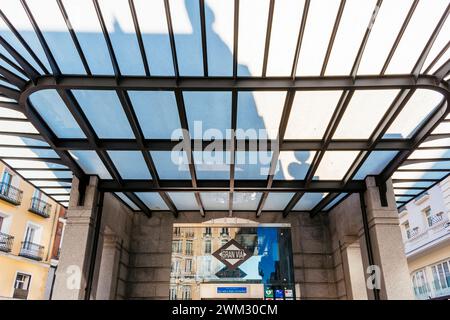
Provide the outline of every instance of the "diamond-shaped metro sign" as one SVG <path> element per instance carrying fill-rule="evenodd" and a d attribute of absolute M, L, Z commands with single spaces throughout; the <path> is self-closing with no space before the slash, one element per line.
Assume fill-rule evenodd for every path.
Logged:
<path fill-rule="evenodd" d="M 213 253 L 213 256 L 223 263 L 231 270 L 235 269 L 251 257 L 251 253 L 240 244 L 236 240 L 232 239 L 223 246 Z"/>

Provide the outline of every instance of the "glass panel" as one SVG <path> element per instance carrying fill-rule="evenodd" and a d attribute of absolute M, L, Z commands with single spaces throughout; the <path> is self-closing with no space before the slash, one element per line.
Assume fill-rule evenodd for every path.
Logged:
<path fill-rule="evenodd" d="M 402 165 L 399 169 L 410 169 L 414 170 L 427 169 L 449 169 L 450 167 L 450 161 L 439 161 L 437 162 L 424 162 L 413 164 Z"/>
<path fill-rule="evenodd" d="M 13 157 L 36 158 L 58 158 L 58 156 L 54 150 L 50 149 L 42 149 L 24 148 L 4 147 L 0 147 L 0 157 Z"/>
<path fill-rule="evenodd" d="M 141 180 L 152 179 L 143 156 L 141 152 L 137 151 L 107 151 L 120 175 L 124 179 L 136 179 Z"/>
<path fill-rule="evenodd" d="M 160 179 L 175 179 L 190 180 L 191 178 L 188 165 L 188 161 L 186 153 L 183 151 L 151 151 L 150 153 L 156 168 L 158 175 Z"/>
<path fill-rule="evenodd" d="M 53 55 L 62 73 L 69 74 L 84 74 L 86 73 L 76 49 L 68 31 L 67 27 L 56 1 L 48 0 L 29 0 L 27 3 Z"/>
<path fill-rule="evenodd" d="M 330 210 L 333 206 L 343 199 L 347 194 L 348 193 L 341 193 L 336 197 L 328 204 L 325 206 L 323 210 L 326 211 Z"/>
<path fill-rule="evenodd" d="M 0 4 L 0 8 L 10 22 L 12 22 L 17 30 L 38 57 L 48 69 L 50 68 L 43 50 L 27 16 L 20 2 L 18 1 L 2 1 Z M 19 41 L 9 29 L 2 19 L 0 19 L 0 35 L 23 57 L 39 72 L 43 74 L 43 71 Z"/>
<path fill-rule="evenodd" d="M 359 90 L 354 93 L 333 137 L 333 139 L 369 139 L 372 133 L 383 117 L 400 90 Z"/>
<path fill-rule="evenodd" d="M 424 190 L 419 190 L 411 189 L 413 190 L 403 189 L 395 189 L 395 194 L 400 195 L 416 195 L 422 192 Z"/>
<path fill-rule="evenodd" d="M 346 0 L 345 7 L 340 22 L 339 26 L 325 73 L 327 75 L 349 75 L 365 33 L 371 20 L 372 14 L 375 8 L 376 1 L 374 0 L 367 1 L 353 0 Z"/>
<path fill-rule="evenodd" d="M 304 1 L 294 0 L 286 0 L 284 1 L 275 1 L 272 26 L 268 59 L 267 66 L 267 76 L 291 76 L 295 52 L 304 8 Z"/>
<path fill-rule="evenodd" d="M 197 178 L 200 179 L 219 179 L 228 180 L 230 177 L 230 167 L 229 165 L 231 161 L 230 156 L 230 152 L 216 151 L 194 151 L 193 154 Z"/>
<path fill-rule="evenodd" d="M 255 295 L 260 296 L 262 300 L 265 292 L 274 299 L 285 300 L 295 300 L 294 276 L 292 257 L 291 230 L 286 227 L 270 226 L 256 227 L 252 226 L 238 227 L 231 225 L 225 228 L 212 225 L 206 225 L 184 226 L 180 224 L 175 226 L 172 231 L 176 240 L 172 240 L 172 251 L 170 285 L 169 295 L 171 300 L 227 299 L 231 294 L 239 300 Z M 244 254 L 244 259 L 228 259 L 227 267 L 221 258 L 216 259 L 217 253 L 225 257 L 226 253 L 233 254 Z M 192 247 L 192 254 L 196 259 L 187 259 L 180 253 L 185 252 Z M 208 236 L 205 230 L 209 230 Z M 183 239 L 193 236 L 187 240 Z M 214 252 L 219 251 L 213 256 Z"/>
<path fill-rule="evenodd" d="M 268 174 L 270 169 L 271 160 L 272 156 L 272 152 L 242 151 L 236 151 L 235 160 L 235 179 L 237 180 L 244 179 L 242 180 L 249 179 L 251 180 L 256 179 L 267 179 Z"/>
<path fill-rule="evenodd" d="M 262 76 L 262 67 L 264 55 L 266 33 L 267 27 L 269 4 L 269 0 L 261 0 L 257 1 L 247 0 L 239 0 L 239 7 L 238 54 L 238 76 Z"/>
<path fill-rule="evenodd" d="M 277 92 L 263 91 L 257 91 L 253 92 L 238 92 L 237 130 L 236 135 L 238 139 L 244 139 L 250 136 L 252 138 L 267 139 L 276 139 L 279 129 L 280 122 L 286 98 L 286 92 L 281 91 Z"/>
<path fill-rule="evenodd" d="M 229 196 L 228 192 L 201 192 L 200 194 L 202 201 L 203 207 L 204 205 L 205 210 L 228 210 L 229 206 Z"/>
<path fill-rule="evenodd" d="M 0 127 L 2 132 L 6 132 L 27 133 L 39 133 L 34 127 L 31 123 L 28 122 L 18 121 L 0 120 Z"/>
<path fill-rule="evenodd" d="M 435 139 L 428 141 L 423 142 L 420 146 L 421 147 L 446 147 L 450 146 L 450 138 L 444 138 L 442 139 Z"/>
<path fill-rule="evenodd" d="M 53 89 L 49 89 L 47 90 L 41 90 L 34 93 L 29 98 L 34 108 L 40 115 L 52 130 L 58 138 L 86 138 L 86 137 L 78 125 L 57 91 Z"/>
<path fill-rule="evenodd" d="M 432 134 L 443 134 L 450 133 L 450 122 L 445 122 L 447 123 L 440 123 L 432 132 Z"/>
<path fill-rule="evenodd" d="M 115 138 L 120 139 L 134 139 L 134 136 L 118 97 L 114 91 L 102 90 L 72 90 L 73 93 L 85 114 L 99 138 L 103 139 L 111 139 Z"/>
<path fill-rule="evenodd" d="M 163 75 L 170 76 L 174 75 L 174 69 L 171 50 L 164 4 L 164 0 L 155 0 L 151 1 L 145 0 L 135 0 L 134 3 L 145 49 L 147 60 L 149 64 L 151 75 Z"/>
<path fill-rule="evenodd" d="M 229 129 L 231 125 L 231 92 L 189 92 L 185 91 L 183 94 L 190 135 L 193 139 L 210 139 L 213 137 L 220 139 L 227 137 L 226 133 L 226 129 Z"/>
<path fill-rule="evenodd" d="M 396 202 L 407 202 L 411 200 L 414 196 L 402 196 L 398 197 L 395 197 Z"/>
<path fill-rule="evenodd" d="M 0 117 L 14 118 L 17 119 L 26 119 L 26 116 L 21 112 L 10 109 L 0 107 Z"/>
<path fill-rule="evenodd" d="M 92 0 L 82 0 L 76 1 L 64 0 L 64 5 L 71 24 L 75 32 L 90 69 L 93 74 L 112 74 L 114 73 L 104 35 L 103 35 L 99 20 Z"/>
<path fill-rule="evenodd" d="M 48 162 L 41 161 L 27 160 L 7 160 L 7 159 L 3 161 L 5 162 L 10 166 L 14 168 L 18 168 L 37 169 L 65 169 L 63 168 L 69 169 L 65 166 L 60 164 Z"/>
<path fill-rule="evenodd" d="M 305 30 L 302 42 L 297 69 L 296 74 L 298 76 L 307 76 L 320 75 L 325 56 L 334 24 L 337 14 L 340 2 L 339 0 L 328 0 L 327 5 L 323 5 L 320 1 L 311 1 L 308 13 Z"/>
<path fill-rule="evenodd" d="M 49 146 L 45 141 L 17 136 L 4 135 L 0 135 L 0 141 L 1 141 L 3 145 L 30 146 L 45 146 L 49 147 Z"/>
<path fill-rule="evenodd" d="M 294 207 L 293 210 L 298 211 L 312 210 L 328 193 L 305 193 L 300 199 Z"/>
<path fill-rule="evenodd" d="M 285 139 L 322 139 L 328 124 L 342 94 L 342 91 L 299 91 L 296 92 L 285 134 Z"/>
<path fill-rule="evenodd" d="M 169 210 L 163 199 L 161 197 L 158 192 L 136 192 L 135 194 L 139 197 L 150 210 Z"/>
<path fill-rule="evenodd" d="M 195 195 L 193 192 L 169 192 L 168 194 L 178 210 L 199 210 L 199 207 L 196 200 Z"/>
<path fill-rule="evenodd" d="M 70 150 L 69 153 L 83 170 L 86 174 L 90 174 L 97 175 L 102 179 L 113 179 L 109 173 L 103 163 L 98 156 L 95 151 L 86 151 Z"/>
<path fill-rule="evenodd" d="M 30 170 L 22 171 L 24 170 L 18 170 L 18 173 L 24 177 L 26 179 L 58 179 L 56 178 L 63 179 L 71 179 L 72 177 L 72 172 L 70 171 L 50 171 Z"/>
<path fill-rule="evenodd" d="M 113 1 L 107 0 L 99 0 L 99 5 L 102 12 L 103 18 L 111 40 L 115 55 L 117 59 L 121 73 L 129 75 L 144 75 L 145 73 L 140 51 L 138 44 L 133 21 L 129 4 L 127 0 L 117 0 Z"/>
<path fill-rule="evenodd" d="M 431 182 L 420 181 L 416 181 L 414 182 L 396 182 L 393 184 L 394 188 L 401 188 L 418 187 L 426 188 L 428 187 L 433 183 Z"/>
<path fill-rule="evenodd" d="M 71 183 L 70 182 L 52 181 L 39 180 L 37 181 L 33 180 L 29 180 L 30 183 L 37 187 L 71 187 Z"/>
<path fill-rule="evenodd" d="M 175 39 L 176 51 L 180 75 L 191 76 L 203 76 L 203 61 L 201 35 L 200 13 L 198 1 L 169 0 L 170 6 L 171 17 Z"/>
<path fill-rule="evenodd" d="M 448 4 L 448 0 L 436 0 L 434 1 L 419 1 L 419 2 L 398 46 L 386 71 L 387 74 L 403 74 L 411 72 L 421 53 Z"/>
<path fill-rule="evenodd" d="M 174 131 L 181 128 L 174 92 L 170 91 L 128 91 L 129 96 L 145 138 L 148 139 L 167 139 L 174 138 L 173 133 L 178 139 L 178 135 Z"/>
<path fill-rule="evenodd" d="M 258 205 L 261 198 L 262 193 L 258 192 L 234 192 L 233 195 L 233 210 L 257 210 Z"/>
<path fill-rule="evenodd" d="M 275 211 L 284 210 L 294 195 L 294 193 L 290 192 L 270 192 L 268 195 L 263 207 L 263 211 Z"/>
<path fill-rule="evenodd" d="M 115 194 L 127 204 L 132 209 L 137 211 L 140 210 L 138 206 L 128 198 L 125 194 L 120 192 L 116 192 Z"/>
<path fill-rule="evenodd" d="M 359 152 L 360 151 L 326 151 L 316 171 L 313 180 L 339 180 L 343 179 L 348 170 L 354 161 Z"/>
<path fill-rule="evenodd" d="M 450 156 L 450 150 L 448 149 L 427 149 L 425 150 L 417 150 L 412 153 L 409 157 L 408 159 L 420 159 L 439 158 L 449 158 Z"/>
<path fill-rule="evenodd" d="M 442 101 L 443 97 L 440 93 L 434 91 L 423 89 L 417 89 L 387 131 L 383 138 L 410 138 L 425 120 L 432 110 Z"/>
<path fill-rule="evenodd" d="M 381 71 L 388 55 L 392 47 L 411 6 L 413 0 L 384 0 L 381 5 L 364 51 L 358 71 L 358 74 L 379 74 Z"/>
<path fill-rule="evenodd" d="M 69 195 L 65 196 L 61 195 L 56 195 L 51 197 L 56 201 L 68 201 L 70 200 L 70 196 Z"/>
<path fill-rule="evenodd" d="M 16 69 L 6 62 L 6 60 L 2 58 L 0 58 L 0 66 L 1 66 L 9 71 L 13 73 L 25 81 L 29 79 L 26 77 Z M 10 55 L 3 46 L 1 47 L 0 48 L 0 53 L 2 54 L 13 62 L 16 62 L 14 58 L 10 57 Z M 5 86 L 8 87 L 15 89 L 19 89 L 17 87 L 8 82 L 1 80 L 0 83 Z M 0 26 L 0 35 L 2 34 L 1 25 Z M 1 23 L 1 18 L 0 21 Z"/>
<path fill-rule="evenodd" d="M 378 175 L 398 153 L 398 151 L 373 151 L 367 158 L 354 177 L 354 179 L 359 180 L 363 180 L 368 175 Z"/>
<path fill-rule="evenodd" d="M 42 188 L 41 191 L 46 193 L 50 195 L 64 194 L 68 194 L 70 193 L 70 189 L 68 188 L 54 189 Z"/>
<path fill-rule="evenodd" d="M 234 1 L 230 0 L 205 0 L 205 13 L 206 35 L 207 47 L 208 69 L 208 74 L 211 76 L 231 76 L 233 69 L 233 55 L 232 57 L 233 45 L 234 19 Z"/>
<path fill-rule="evenodd" d="M 392 176 L 393 179 L 440 179 L 446 176 L 450 172 L 433 172 L 413 171 L 404 172 L 402 171 L 396 171 Z"/>
<path fill-rule="evenodd" d="M 281 151 L 279 157 L 275 173 L 274 180 L 303 180 L 305 177 L 312 161 L 315 155 L 315 151 Z"/>

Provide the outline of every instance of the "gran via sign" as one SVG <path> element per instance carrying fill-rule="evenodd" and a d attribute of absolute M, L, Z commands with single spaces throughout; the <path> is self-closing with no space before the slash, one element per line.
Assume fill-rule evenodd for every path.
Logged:
<path fill-rule="evenodd" d="M 234 270 L 248 259 L 253 255 L 245 248 L 235 240 L 233 238 L 223 246 L 213 253 L 213 256 L 226 265 L 229 270 Z"/>

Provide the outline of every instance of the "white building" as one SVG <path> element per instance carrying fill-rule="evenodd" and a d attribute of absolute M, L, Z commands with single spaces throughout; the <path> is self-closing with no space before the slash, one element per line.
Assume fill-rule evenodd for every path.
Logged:
<path fill-rule="evenodd" d="M 450 224 L 449 220 L 450 214 L 450 176 L 439 183 L 420 196 L 406 204 L 400 211 L 400 220 L 405 247 L 405 251 L 407 258 L 416 297 L 419 299 L 450 297 Z"/>

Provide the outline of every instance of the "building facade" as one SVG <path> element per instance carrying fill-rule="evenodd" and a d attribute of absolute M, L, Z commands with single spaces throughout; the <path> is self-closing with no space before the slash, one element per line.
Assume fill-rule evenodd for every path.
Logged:
<path fill-rule="evenodd" d="M 58 262 L 60 241 L 64 233 L 65 208 L 24 180 L 7 166 L 0 162 L 0 271 L 0 299 L 48 299 L 51 292 L 54 271 Z"/>
<path fill-rule="evenodd" d="M 450 201 L 450 177 L 448 177 L 417 198 L 413 199 L 403 207 L 399 214 L 406 255 L 416 298 L 420 299 L 441 298 L 450 297 Z"/>

